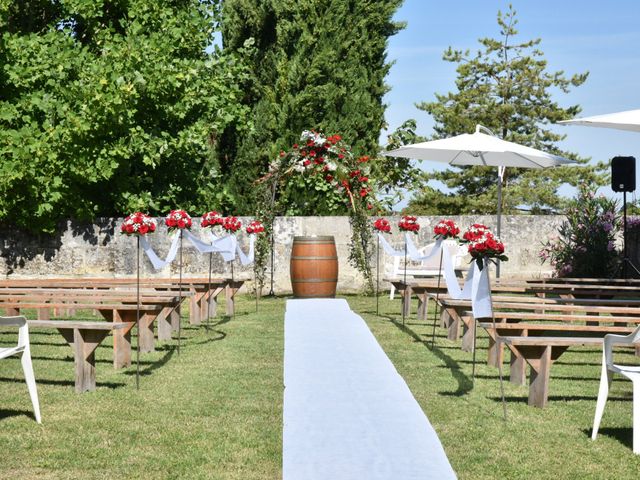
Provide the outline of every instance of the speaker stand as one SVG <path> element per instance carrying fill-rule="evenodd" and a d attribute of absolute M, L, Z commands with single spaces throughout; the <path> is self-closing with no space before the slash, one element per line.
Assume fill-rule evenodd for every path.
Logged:
<path fill-rule="evenodd" d="M 640 278 L 640 271 L 631 261 L 628 256 L 627 245 L 627 197 L 626 199 L 627 192 L 625 189 L 623 192 L 623 266 L 623 278 L 628 279 L 628 266 L 630 266 L 635 272 Z"/>

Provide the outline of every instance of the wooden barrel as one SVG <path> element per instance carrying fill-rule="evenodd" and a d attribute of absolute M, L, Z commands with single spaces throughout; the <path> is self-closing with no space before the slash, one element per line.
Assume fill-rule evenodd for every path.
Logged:
<path fill-rule="evenodd" d="M 338 262 L 335 243 L 333 236 L 295 236 L 294 238 L 290 262 L 290 271 L 293 293 L 294 297 L 303 298 L 318 298 L 335 297 L 338 274 Z"/>

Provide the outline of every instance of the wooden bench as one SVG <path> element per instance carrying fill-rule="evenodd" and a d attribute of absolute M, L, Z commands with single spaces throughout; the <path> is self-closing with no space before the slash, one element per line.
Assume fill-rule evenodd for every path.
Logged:
<path fill-rule="evenodd" d="M 74 352 L 75 378 L 75 390 L 79 393 L 95 390 L 96 386 L 95 357 L 95 350 L 110 332 L 129 330 L 134 326 L 131 322 L 117 323 L 111 323 L 95 321 L 36 320 L 28 321 L 29 328 L 55 328 L 60 332 Z"/>
<path fill-rule="evenodd" d="M 184 296 L 190 296 L 190 322 L 196 325 L 209 315 L 214 316 L 217 310 L 217 297 L 224 290 L 227 301 L 227 315 L 233 315 L 235 311 L 234 296 L 246 280 L 241 278 L 235 279 L 232 286 L 230 278 L 212 277 L 209 282 L 209 277 L 183 278 L 181 285 L 177 278 L 151 278 L 141 279 L 141 287 L 162 291 L 178 291 L 182 289 Z M 83 278 L 10 279 L 0 280 L 0 286 L 15 287 L 28 286 L 33 287 L 85 289 L 90 290 L 103 290 L 123 288 L 136 288 L 136 280 L 131 278 L 87 277 Z M 178 310 L 167 321 L 161 316 L 158 320 L 159 339 L 171 339 L 171 331 L 177 329 Z"/>
<path fill-rule="evenodd" d="M 602 348 L 603 338 L 575 337 L 545 337 L 497 336 L 498 341 L 508 346 L 511 351 L 520 359 L 528 364 L 531 368 L 529 386 L 528 405 L 543 408 L 548 404 L 549 381 L 551 365 L 571 346 L 597 346 Z"/>
<path fill-rule="evenodd" d="M 114 367 L 119 368 L 131 366 L 131 329 L 135 324 L 137 312 L 137 304 L 107 303 L 85 303 L 81 305 L 75 304 L 80 308 L 96 310 L 111 323 L 99 322 L 105 325 L 126 324 L 126 328 L 119 327 L 114 334 Z M 140 318 L 139 343 L 141 352 L 149 352 L 154 350 L 154 342 L 153 322 L 164 307 L 155 305 L 140 305 Z M 0 306 L 5 308 L 8 316 L 19 315 L 21 310 L 27 309 L 56 308 L 64 308 L 69 306 L 69 302 L 37 302 L 19 301 L 17 302 L 2 302 Z"/>
<path fill-rule="evenodd" d="M 586 325 L 543 323 L 532 324 L 526 323 L 478 322 L 478 326 L 486 330 L 490 339 L 488 358 L 488 364 L 498 367 L 503 361 L 503 351 L 498 341 L 499 336 L 509 337 L 570 336 L 595 336 L 602 337 L 608 333 L 627 334 L 633 331 L 633 327 L 598 325 Z M 510 363 L 510 381 L 515 384 L 524 385 L 526 380 L 526 364 L 523 359 L 512 353 Z"/>

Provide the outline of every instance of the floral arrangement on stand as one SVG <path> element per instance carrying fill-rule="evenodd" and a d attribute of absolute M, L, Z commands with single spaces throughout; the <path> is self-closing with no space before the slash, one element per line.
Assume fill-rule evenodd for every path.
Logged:
<path fill-rule="evenodd" d="M 168 228 L 169 232 L 185 229 L 190 230 L 192 224 L 192 220 L 189 214 L 185 211 L 176 209 L 177 210 L 171 210 L 169 214 L 165 217 L 165 223 Z"/>
<path fill-rule="evenodd" d="M 505 249 L 504 243 L 494 236 L 486 226 L 479 224 L 473 224 L 463 236 L 464 241 L 468 244 L 468 252 L 481 271 L 484 267 L 484 259 L 495 259 L 503 261 L 507 261 L 508 257 L 504 255 Z"/>
<path fill-rule="evenodd" d="M 241 221 L 237 217 L 233 216 L 229 216 L 223 218 L 221 225 L 223 230 L 230 234 L 235 234 L 241 229 L 242 225 Z"/>
<path fill-rule="evenodd" d="M 141 212 L 134 212 L 126 217 L 121 227 L 121 233 L 129 236 L 132 235 L 144 235 L 148 233 L 152 233 L 156 231 L 157 227 L 156 221 L 153 218 L 146 214 Z"/>
<path fill-rule="evenodd" d="M 381 233 L 391 233 L 391 225 L 389 221 L 387 219 L 383 218 L 379 218 L 374 221 L 373 226 L 374 230 Z"/>
<path fill-rule="evenodd" d="M 457 241 L 460 231 L 460 230 L 453 220 L 447 219 L 442 219 L 434 228 L 434 235 L 436 239 L 440 239 L 444 240 L 449 239 L 456 239 Z"/>
<path fill-rule="evenodd" d="M 222 225 L 224 219 L 222 215 L 216 211 L 209 211 L 202 216 L 201 223 L 201 227 L 206 228 L 213 228 Z"/>
<path fill-rule="evenodd" d="M 265 218 L 273 218 L 276 211 L 287 212 L 291 214 L 303 215 L 310 214 L 304 209 L 310 205 L 315 209 L 332 214 L 348 213 L 352 230 L 349 261 L 364 275 L 368 291 L 373 292 L 373 278 L 370 265 L 372 232 L 369 217 L 376 203 L 373 184 L 370 174 L 370 158 L 366 156 L 356 157 L 340 135 L 326 135 L 310 130 L 306 130 L 301 133 L 300 140 L 287 152 L 281 151 L 279 155 L 270 165 L 269 173 L 257 181 L 258 184 L 268 184 L 264 196 L 269 199 L 272 214 L 261 215 Z M 280 205 L 278 193 L 289 200 L 287 205 Z"/>
<path fill-rule="evenodd" d="M 400 231 L 411 232 L 417 235 L 420 229 L 420 226 L 417 221 L 417 217 L 408 215 L 403 216 L 398 224 Z"/>
<path fill-rule="evenodd" d="M 264 233 L 265 229 L 263 225 L 260 221 L 257 220 L 253 220 L 246 228 L 246 232 L 250 235 L 255 234 L 259 234 Z"/>

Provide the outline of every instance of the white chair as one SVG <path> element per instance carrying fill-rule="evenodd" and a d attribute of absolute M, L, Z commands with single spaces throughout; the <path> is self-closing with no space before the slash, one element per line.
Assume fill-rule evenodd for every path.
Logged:
<path fill-rule="evenodd" d="M 407 278 L 413 278 L 436 277 L 442 275 L 442 270 L 440 267 L 440 255 L 435 255 L 431 258 L 420 262 L 412 261 L 407 256 L 407 270 L 406 272 Z M 449 249 L 453 262 L 454 269 L 457 271 L 461 270 L 462 260 L 467 253 L 467 247 L 463 245 L 459 245 L 453 241 L 445 242 L 445 247 Z M 390 276 L 394 278 L 404 278 L 404 256 L 397 256 L 393 258 L 393 269 Z M 424 255 L 432 250 L 434 243 L 425 246 L 419 249 L 420 255 Z M 392 283 L 390 293 L 390 299 L 394 300 L 395 288 Z"/>
<path fill-rule="evenodd" d="M 20 354 L 23 371 L 33 406 L 35 416 L 37 423 L 41 423 L 41 418 L 38 398 L 34 374 L 31 359 L 28 326 L 25 316 L 15 316 L 13 317 L 0 317 L 0 326 L 14 326 L 19 328 L 18 335 L 18 343 L 16 347 L 0 348 L 0 359 L 6 358 L 13 355 Z"/>
<path fill-rule="evenodd" d="M 604 337 L 602 370 L 594 420 L 592 435 L 594 441 L 597 435 L 614 373 L 618 373 L 623 375 L 632 381 L 633 391 L 633 452 L 640 455 L 640 366 L 621 365 L 613 363 L 613 346 L 621 344 L 640 346 L 640 326 L 634 332 L 626 336 L 612 334 L 608 334 Z"/>

